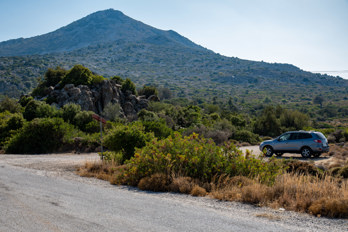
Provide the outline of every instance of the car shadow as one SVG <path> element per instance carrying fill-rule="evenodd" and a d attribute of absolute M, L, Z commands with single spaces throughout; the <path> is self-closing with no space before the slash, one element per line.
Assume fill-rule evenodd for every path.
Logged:
<path fill-rule="evenodd" d="M 304 161 L 317 161 L 326 160 L 330 158 L 330 157 L 325 156 L 321 157 L 314 157 L 308 158 L 304 158 L 300 156 L 283 156 L 279 157 L 275 156 L 275 158 L 280 159 L 290 160 L 289 159 Z"/>

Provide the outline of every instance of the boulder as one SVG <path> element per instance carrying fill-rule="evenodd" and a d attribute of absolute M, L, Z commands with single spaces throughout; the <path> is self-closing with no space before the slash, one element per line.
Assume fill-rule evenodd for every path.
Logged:
<path fill-rule="evenodd" d="M 110 103 L 114 104 L 117 103 L 121 105 L 120 114 L 121 116 L 133 119 L 137 117 L 137 112 L 143 109 L 148 107 L 149 100 L 158 101 L 158 97 L 154 96 L 150 96 L 148 100 L 143 96 L 137 97 L 129 92 L 125 94 L 121 91 L 121 86 L 114 81 L 110 80 L 105 80 L 96 86 L 90 87 L 86 85 L 80 85 L 76 87 L 72 84 L 67 84 L 62 88 L 58 85 L 54 87 L 50 87 L 48 93 L 47 97 L 52 97 L 57 100 L 55 104 L 61 107 L 68 103 L 74 103 L 80 105 L 82 110 L 93 111 L 100 114 L 99 108 L 104 109 L 104 107 Z"/>

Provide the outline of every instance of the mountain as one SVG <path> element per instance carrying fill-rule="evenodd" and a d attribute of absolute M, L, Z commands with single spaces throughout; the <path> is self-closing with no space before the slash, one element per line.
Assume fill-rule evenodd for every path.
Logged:
<path fill-rule="evenodd" d="M 131 41 L 150 40 L 156 43 L 163 43 L 170 42 L 177 43 L 178 46 L 184 46 L 190 48 L 204 49 L 173 31 L 165 31 L 154 28 L 143 23 L 130 18 L 119 11 L 108 9 L 110 10 L 101 11 L 94 13 L 57 30 L 46 34 L 25 39 L 21 38 L 7 41 L 0 43 L 0 57 L 42 54 L 72 51 L 81 48 L 103 43 L 120 40 Z"/>
<path fill-rule="evenodd" d="M 259 102 L 268 97 L 272 103 L 289 104 L 298 104 L 295 100 L 301 98 L 301 104 L 306 104 L 312 100 L 314 95 L 324 95 L 328 99 L 339 99 L 347 96 L 348 86 L 348 81 L 341 78 L 307 72 L 289 64 L 258 62 L 223 56 L 196 44 L 175 32 L 160 30 L 133 19 L 116 10 L 111 9 L 94 13 L 50 33 L 30 38 L 5 41 L 0 43 L 0 94 L 15 96 L 28 92 L 37 85 L 37 78 L 43 75 L 47 68 L 59 66 L 69 69 L 76 64 L 82 64 L 94 72 L 107 77 L 117 75 L 130 78 L 139 86 L 149 84 L 167 87 L 178 97 L 198 98 L 211 99 L 215 97 L 222 99 L 234 98 L 239 101 L 252 104 Z"/>

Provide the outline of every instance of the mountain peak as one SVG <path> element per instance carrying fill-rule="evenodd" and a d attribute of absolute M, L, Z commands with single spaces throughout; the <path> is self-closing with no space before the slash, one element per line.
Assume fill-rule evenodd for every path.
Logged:
<path fill-rule="evenodd" d="M 153 37 L 162 37 L 161 40 L 166 40 L 179 46 L 189 47 L 199 49 L 203 48 L 184 37 L 173 31 L 166 31 L 160 30 L 133 19 L 127 16 L 120 11 L 112 9 L 100 11 L 91 14 L 57 30 L 46 34 L 25 39 L 21 38 L 7 41 L 0 43 L 0 56 L 15 56 L 22 55 L 45 54 L 71 51 L 85 47 L 98 44 L 107 43 L 119 40 L 134 42 L 135 41 L 143 41 Z"/>

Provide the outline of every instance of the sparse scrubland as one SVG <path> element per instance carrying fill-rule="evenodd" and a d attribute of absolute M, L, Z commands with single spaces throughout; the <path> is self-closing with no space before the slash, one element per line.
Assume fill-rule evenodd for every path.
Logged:
<path fill-rule="evenodd" d="M 3 153 L 40 153 L 70 151 L 98 151 L 102 144 L 106 150 L 100 163 L 88 163 L 77 171 L 82 176 L 95 177 L 117 184 L 137 186 L 143 190 L 180 192 L 197 196 L 207 196 L 223 200 L 238 201 L 257 205 L 305 212 L 318 216 L 348 218 L 348 144 L 348 129 L 343 118 L 332 116 L 332 120 L 318 121 L 319 114 L 325 115 L 326 109 L 320 97 L 309 104 L 315 115 L 302 109 L 287 108 L 272 104 L 267 99 L 251 112 L 239 110 L 232 98 L 225 102 L 215 99 L 211 101 L 191 101 L 187 99 L 173 99 L 169 90 L 161 87 L 147 86 L 137 89 L 130 79 L 124 80 L 117 76 L 111 78 L 118 83 L 122 92 L 147 96 L 155 95 L 165 99 L 159 102 L 150 102 L 147 108 L 141 110 L 131 119 L 119 115 L 120 106 L 105 106 L 102 115 L 109 119 L 103 129 L 103 141 L 99 140 L 99 124 L 91 118 L 93 112 L 81 110 L 81 106 L 70 103 L 60 108 L 54 107 L 55 99 L 51 98 L 42 99 L 46 90 L 52 85 L 61 86 L 68 83 L 90 86 L 96 85 L 106 79 L 91 72 L 80 64 L 69 70 L 58 68 L 48 70 L 31 96 L 23 96 L 18 100 L 3 98 L 0 102 L 0 148 Z M 254 156 L 249 153 L 243 154 L 235 145 L 258 144 L 261 140 L 276 136 L 285 131 L 302 129 L 321 131 L 327 136 L 331 144 L 331 150 L 321 161 L 313 162 Z M 83 79 L 77 78 L 82 75 Z"/>

